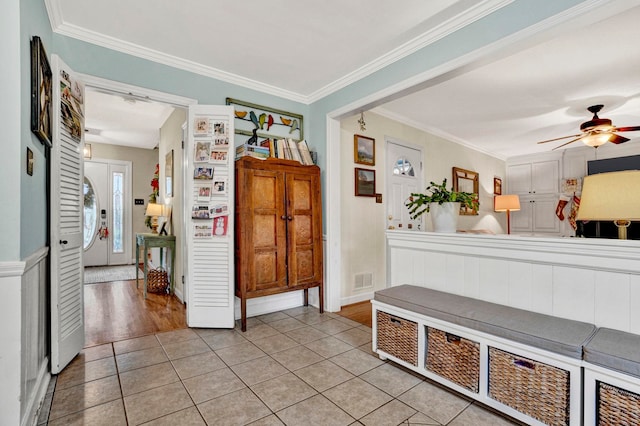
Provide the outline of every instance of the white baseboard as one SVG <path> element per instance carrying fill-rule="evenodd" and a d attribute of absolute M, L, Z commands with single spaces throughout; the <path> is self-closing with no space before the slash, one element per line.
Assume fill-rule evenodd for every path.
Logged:
<path fill-rule="evenodd" d="M 369 292 L 368 292 L 350 296 L 348 297 L 341 298 L 341 306 L 344 306 L 352 304 L 370 300 L 373 299 L 374 295 L 373 291 Z"/>
<path fill-rule="evenodd" d="M 37 424 L 38 418 L 44 401 L 51 377 L 48 371 L 48 358 L 45 358 L 38 372 L 38 375 L 34 389 L 26 403 L 26 408 L 24 417 L 21 420 L 21 426 L 31 426 Z"/>

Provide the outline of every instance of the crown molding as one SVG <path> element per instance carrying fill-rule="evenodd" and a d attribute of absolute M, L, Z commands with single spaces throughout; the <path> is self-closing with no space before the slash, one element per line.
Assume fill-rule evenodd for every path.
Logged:
<path fill-rule="evenodd" d="M 382 107 L 377 107 L 370 111 L 376 114 L 414 128 L 463 146 L 474 151 L 505 161 L 506 161 L 506 157 L 490 151 L 482 149 L 466 141 L 441 130 L 430 126 L 427 126 L 422 123 L 408 119 L 404 116 L 396 114 Z"/>
<path fill-rule="evenodd" d="M 514 0 L 484 0 L 461 13 L 420 35 L 352 72 L 334 81 L 308 96 L 308 103 L 312 103 L 337 91 L 381 69 L 410 55 L 460 29 L 471 24 L 495 11 L 512 3 Z"/>

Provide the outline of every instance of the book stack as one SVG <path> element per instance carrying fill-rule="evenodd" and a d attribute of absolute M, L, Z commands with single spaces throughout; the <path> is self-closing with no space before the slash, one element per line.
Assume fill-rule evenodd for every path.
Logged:
<path fill-rule="evenodd" d="M 250 156 L 255 158 L 264 159 L 270 157 L 270 151 L 269 147 L 260 146 L 254 145 L 243 144 L 236 148 L 236 160 L 245 156 Z"/>
<path fill-rule="evenodd" d="M 314 165 L 308 146 L 305 140 L 299 141 L 299 142 L 290 138 L 288 139 L 280 139 L 276 141 L 276 150 L 277 158 L 286 159 L 297 161 L 304 165 Z"/>

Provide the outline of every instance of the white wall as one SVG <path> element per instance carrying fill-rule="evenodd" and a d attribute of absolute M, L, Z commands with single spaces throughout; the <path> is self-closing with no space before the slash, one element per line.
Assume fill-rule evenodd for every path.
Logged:
<path fill-rule="evenodd" d="M 424 147 L 424 185 L 433 180 L 439 184 L 445 176 L 451 184 L 453 166 L 479 172 L 480 207 L 478 216 L 460 216 L 459 229 L 483 229 L 498 233 L 506 233 L 506 218 L 504 214 L 493 212 L 493 176 L 505 178 L 505 162 L 498 159 L 368 111 L 365 115 L 366 131 L 361 131 L 358 122 L 359 115 L 346 118 L 341 121 L 341 220 L 342 224 L 341 247 L 342 268 L 341 283 L 341 304 L 344 305 L 370 299 L 372 292 L 386 287 L 386 243 L 385 239 L 387 195 L 385 191 L 385 136 Z M 375 139 L 376 192 L 383 194 L 383 204 L 376 203 L 373 197 L 354 197 L 354 167 L 358 166 L 353 161 L 353 134 L 360 134 Z M 373 288 L 354 290 L 354 274 L 373 273 Z M 427 231 L 431 225 L 427 220 Z"/>
<path fill-rule="evenodd" d="M 183 275 L 183 263 L 182 252 L 179 248 L 186 244 L 181 231 L 181 224 L 183 220 L 183 212 L 184 208 L 182 200 L 182 192 L 184 188 L 183 178 L 182 157 L 183 153 L 182 146 L 182 126 L 185 122 L 186 118 L 186 111 L 182 109 L 176 109 L 160 129 L 159 157 L 160 171 L 160 199 L 157 201 L 171 206 L 172 210 L 171 227 L 171 233 L 176 236 L 175 277 L 176 277 L 175 288 L 176 293 L 179 297 L 183 298 L 183 284 L 180 277 Z M 166 154 L 173 149 L 173 196 L 169 198 L 166 197 L 166 170 L 165 166 L 166 162 Z"/>

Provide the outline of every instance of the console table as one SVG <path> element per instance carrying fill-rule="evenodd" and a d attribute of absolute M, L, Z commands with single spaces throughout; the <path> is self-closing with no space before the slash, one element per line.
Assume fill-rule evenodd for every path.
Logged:
<path fill-rule="evenodd" d="M 171 235 L 162 235 L 150 233 L 138 233 L 136 236 L 136 287 L 138 287 L 138 277 L 140 248 L 143 247 L 144 273 L 144 297 L 146 300 L 147 294 L 148 272 L 147 252 L 149 248 L 157 247 L 160 248 L 160 266 L 163 262 L 163 248 L 168 248 L 171 253 L 171 264 L 169 280 L 171 294 L 174 290 L 174 283 L 175 245 L 175 236 Z"/>

